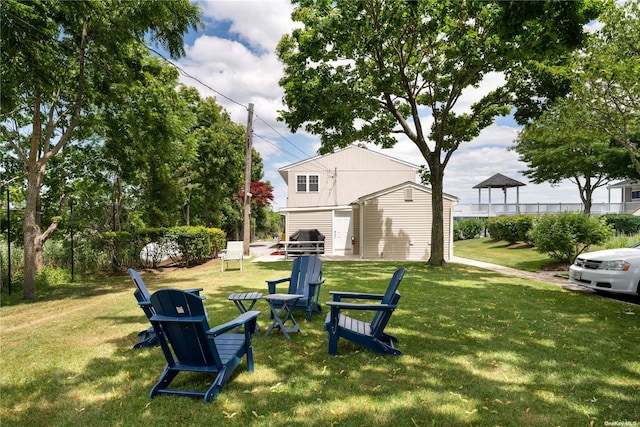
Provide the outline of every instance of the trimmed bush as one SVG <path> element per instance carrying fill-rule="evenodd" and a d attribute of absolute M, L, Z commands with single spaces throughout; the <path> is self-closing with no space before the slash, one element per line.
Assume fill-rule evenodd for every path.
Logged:
<path fill-rule="evenodd" d="M 578 213 L 566 212 L 557 214 L 547 214 L 536 218 L 529 236 L 539 251 L 545 253 L 558 262 L 570 263 L 581 253 L 591 245 L 603 244 L 613 233 L 612 228 L 600 218 Z"/>
<path fill-rule="evenodd" d="M 631 235 L 636 234 L 640 232 L 640 217 L 630 214 L 607 214 L 602 216 L 608 225 L 612 226 L 616 233 L 619 234 Z"/>
<path fill-rule="evenodd" d="M 534 217 L 530 215 L 522 215 L 508 216 L 491 217 L 487 222 L 487 227 L 489 235 L 495 240 L 504 240 L 510 243 L 522 242 L 531 243 L 528 237 L 528 234 L 532 227 Z"/>
<path fill-rule="evenodd" d="M 485 225 L 485 221 L 481 219 L 477 218 L 465 218 L 454 221 L 454 240 L 462 240 L 473 239 L 480 236 Z"/>

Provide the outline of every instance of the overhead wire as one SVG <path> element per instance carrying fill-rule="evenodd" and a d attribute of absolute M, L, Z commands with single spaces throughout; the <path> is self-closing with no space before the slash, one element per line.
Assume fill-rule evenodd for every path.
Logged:
<path fill-rule="evenodd" d="M 262 122 L 285 142 L 295 148 L 304 157 L 300 157 L 290 152 L 285 151 L 282 147 L 262 136 L 256 136 L 276 149 L 280 154 L 289 156 L 296 160 L 293 162 L 303 161 L 307 159 L 316 164 L 323 170 L 331 173 L 332 171 L 317 161 L 314 156 L 311 156 L 300 148 L 299 144 L 295 144 L 288 138 L 280 132 L 266 120 L 257 114 L 254 113 L 257 120 Z M 197 77 L 191 74 L 157 50 L 141 41 L 142 46 L 163 60 L 185 77 L 194 81 L 221 97 L 234 104 L 248 110 L 248 106 L 215 89 Z M 43 36 L 50 37 L 48 35 L 27 21 L 9 11 L 4 11 L 14 19 L 14 26 L 16 21 L 22 24 L 24 29 L 28 28 L 30 31 L 34 31 Z M 70 53 L 76 53 L 76 47 L 69 44 L 64 40 L 53 38 L 52 40 Z M 104 61 L 103 57 L 96 58 L 87 51 L 86 59 L 99 63 Z"/>
<path fill-rule="evenodd" d="M 248 110 L 248 106 L 243 104 L 220 92 L 198 78 L 192 75 L 175 63 L 156 50 L 145 44 L 143 45 L 151 52 L 157 55 L 162 59 L 175 68 L 184 76 L 195 81 L 204 87 L 212 91 L 227 100 L 247 110 Z M 296 144 L 291 141 L 263 118 L 254 112 L 255 119 L 261 121 L 287 143 L 299 151 L 304 157 L 300 158 L 290 153 L 289 154 L 298 160 L 295 161 L 301 161 L 308 159 L 320 166 L 321 169 L 328 172 L 332 171 L 314 159 L 315 156 L 311 156 L 299 147 L 299 144 Z M 283 155 L 283 150 L 274 143 L 269 143 L 274 147 Z M 263 137 L 259 138 L 267 142 Z"/>

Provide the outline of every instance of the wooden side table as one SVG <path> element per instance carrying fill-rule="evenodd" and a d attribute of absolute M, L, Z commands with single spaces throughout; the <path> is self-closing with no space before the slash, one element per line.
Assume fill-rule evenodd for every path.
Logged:
<path fill-rule="evenodd" d="M 250 293 L 233 293 L 228 296 L 228 300 L 232 301 L 236 306 L 240 312 L 242 314 L 252 310 L 257 301 L 263 297 L 263 294 L 258 292 L 252 292 Z M 259 324 L 255 321 L 251 332 L 259 335 Z M 248 307 L 244 306 L 245 302 L 249 303 Z M 236 328 L 236 334 L 239 328 Z"/>
<path fill-rule="evenodd" d="M 281 330 L 286 339 L 290 339 L 288 333 L 293 332 L 300 332 L 300 328 L 294 317 L 293 318 L 292 309 L 298 300 L 304 297 L 304 295 L 298 294 L 269 294 L 262 297 L 264 299 L 269 303 L 271 313 L 273 317 L 273 322 L 266 331 L 265 336 L 268 336 L 275 327 Z M 282 304 L 282 305 L 278 311 L 278 307 L 273 304 L 274 300 Z M 286 328 L 285 324 L 289 320 L 293 325 Z"/>

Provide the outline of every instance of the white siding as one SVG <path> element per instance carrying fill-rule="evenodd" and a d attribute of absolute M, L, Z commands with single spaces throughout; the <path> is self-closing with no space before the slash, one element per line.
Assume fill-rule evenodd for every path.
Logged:
<path fill-rule="evenodd" d="M 298 230 L 301 229 L 318 229 L 325 237 L 325 254 L 331 254 L 333 250 L 332 241 L 332 210 L 315 210 L 317 211 L 301 212 L 289 212 L 286 214 L 287 218 L 287 238 Z"/>
<path fill-rule="evenodd" d="M 417 171 L 415 167 L 403 162 L 397 161 L 373 151 L 354 146 L 295 165 L 286 171 L 288 178 L 288 208 L 348 205 L 360 197 L 407 181 L 416 182 Z M 297 192 L 296 178 L 300 175 L 319 175 L 319 191 L 315 193 L 305 192 Z"/>
<path fill-rule="evenodd" d="M 432 223 L 431 202 L 431 193 L 413 188 L 412 195 L 412 200 L 406 200 L 405 186 L 394 191 L 366 201 L 364 205 L 364 258 L 398 260 L 428 260 L 430 256 L 431 246 L 430 240 Z M 451 202 L 445 199 L 444 204 L 444 254 L 446 259 L 450 259 L 451 237 Z"/>

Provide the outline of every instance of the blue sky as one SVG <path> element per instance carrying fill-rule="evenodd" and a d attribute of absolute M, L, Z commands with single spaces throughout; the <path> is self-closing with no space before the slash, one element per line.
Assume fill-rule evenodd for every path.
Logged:
<path fill-rule="evenodd" d="M 275 54 L 275 47 L 283 34 L 290 33 L 294 25 L 290 18 L 292 7 L 288 0 L 207 0 L 199 3 L 204 11 L 205 29 L 188 34 L 185 38 L 186 57 L 173 61 L 190 76 L 180 75 L 184 84 L 195 87 L 205 96 L 212 96 L 230 113 L 232 120 L 239 124 L 247 125 L 247 104 L 254 103 L 254 145 L 264 160 L 264 179 L 270 181 L 274 187 L 274 211 L 286 206 L 286 186 L 277 171 L 281 167 L 316 155 L 320 138 L 300 132 L 292 135 L 283 123 L 277 121 L 278 111 L 284 108 L 281 101 L 284 92 L 277 83 L 282 76 L 282 67 Z M 475 139 L 457 150 L 446 169 L 444 185 L 445 192 L 459 198 L 461 203 L 478 203 L 478 190 L 471 188 L 497 172 L 527 184 L 519 189 L 520 203 L 580 202 L 577 187 L 568 181 L 554 187 L 546 184 L 534 185 L 520 173 L 527 166 L 518 161 L 518 153 L 508 150 L 520 130 L 511 117 L 498 118 Z M 374 146 L 368 147 L 396 158 L 420 165 L 425 163 L 416 147 L 407 138 L 400 138 L 394 149 L 382 150 Z M 482 94 L 499 84 L 502 79 L 501 75 L 490 75 L 480 88 L 464 95 L 461 107 L 468 106 Z M 595 202 L 606 202 L 608 195 L 606 188 L 595 192 Z M 493 191 L 492 201 L 503 200 L 501 192 Z M 507 202 L 515 202 L 515 191 L 507 193 Z M 612 201 L 619 201 L 620 196 L 616 191 L 611 193 Z M 482 201 L 487 203 L 488 195 L 485 189 L 482 194 Z M 202 85 L 189 76 L 195 77 L 207 86 Z"/>

